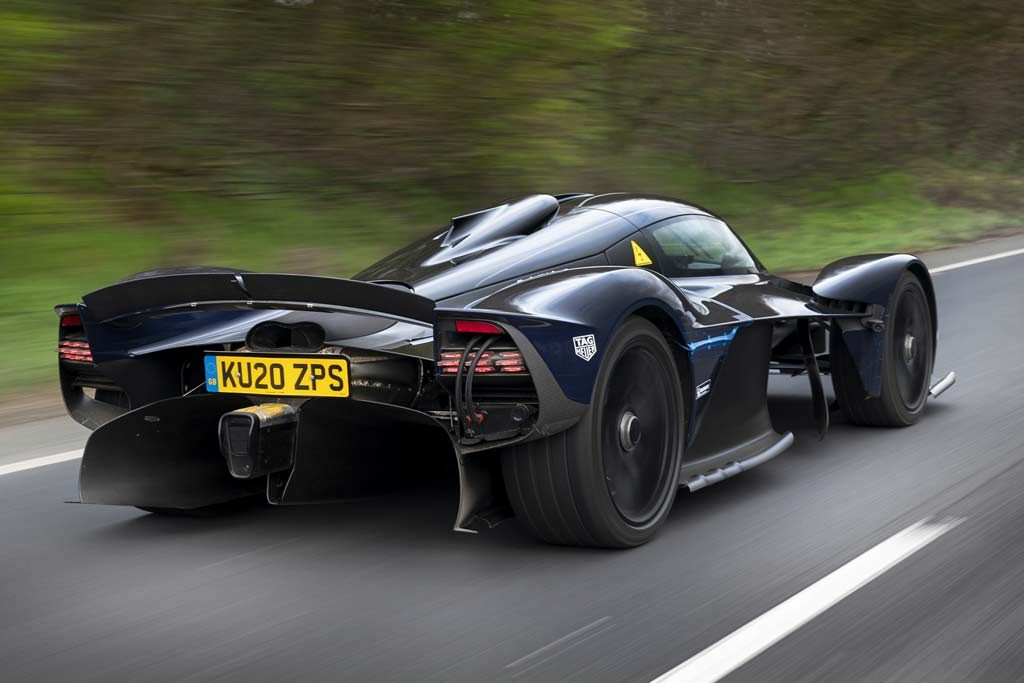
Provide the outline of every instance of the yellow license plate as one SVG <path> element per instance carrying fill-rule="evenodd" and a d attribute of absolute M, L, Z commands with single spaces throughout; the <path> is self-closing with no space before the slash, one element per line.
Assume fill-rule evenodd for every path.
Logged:
<path fill-rule="evenodd" d="M 246 354 L 242 355 L 205 355 L 206 388 L 208 392 L 249 394 L 254 395 L 343 397 L 349 397 L 348 363 L 347 359 L 335 356 L 317 357 L 257 356 Z"/>

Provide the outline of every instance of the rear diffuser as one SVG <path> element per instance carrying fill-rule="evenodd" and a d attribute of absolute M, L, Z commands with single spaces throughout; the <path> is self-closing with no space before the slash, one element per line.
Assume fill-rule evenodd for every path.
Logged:
<path fill-rule="evenodd" d="M 210 394 L 162 400 L 129 412 L 101 426 L 89 437 L 82 459 L 79 482 L 81 501 L 85 503 L 179 509 L 193 509 L 262 492 L 263 480 L 241 481 L 230 476 L 218 444 L 218 422 L 223 413 L 252 404 L 243 396 Z"/>

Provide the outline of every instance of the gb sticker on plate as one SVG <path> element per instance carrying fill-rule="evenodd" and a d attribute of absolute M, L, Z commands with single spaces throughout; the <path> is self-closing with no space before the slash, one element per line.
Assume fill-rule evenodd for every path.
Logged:
<path fill-rule="evenodd" d="M 588 362 L 596 355 L 597 349 L 595 337 L 593 334 L 573 337 L 573 342 L 575 354 L 579 357 Z"/>

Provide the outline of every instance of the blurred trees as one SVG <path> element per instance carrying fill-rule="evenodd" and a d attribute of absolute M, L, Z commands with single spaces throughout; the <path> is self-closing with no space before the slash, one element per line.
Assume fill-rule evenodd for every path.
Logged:
<path fill-rule="evenodd" d="M 496 199 L 537 188 L 635 187 L 643 169 L 654 161 L 699 169 L 733 181 L 772 182 L 804 177 L 852 177 L 924 158 L 1016 168 L 1021 164 L 1020 123 L 1024 114 L 1024 13 L 1010 0 L 864 0 L 854 3 L 813 0 L 640 0 L 611 2 L 495 0 L 317 0 L 308 4 L 252 0 L 8 0 L 0 14 L 6 40 L 0 41 L 0 79 L 5 143 L 48 150 L 44 156 L 88 163 L 111 188 L 158 195 L 167 188 L 234 193 L 282 193 L 315 185 L 319 193 L 385 192 L 412 188 L 461 200 L 485 194 Z"/>

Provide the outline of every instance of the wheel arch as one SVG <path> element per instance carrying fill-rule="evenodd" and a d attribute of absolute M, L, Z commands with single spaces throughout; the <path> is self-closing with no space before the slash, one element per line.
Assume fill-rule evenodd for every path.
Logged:
<path fill-rule="evenodd" d="M 875 305 L 888 306 L 893 291 L 903 273 L 909 270 L 920 280 L 927 296 L 931 313 L 933 333 L 937 334 L 937 312 L 935 291 L 928 268 L 919 258 L 910 254 L 899 253 L 895 254 L 867 254 L 840 259 L 824 266 L 811 287 L 815 296 L 826 299 Z"/>
<path fill-rule="evenodd" d="M 661 276 L 649 270 L 620 267 L 587 267 L 556 272 L 521 281 L 488 296 L 466 309 L 437 309 L 438 316 L 473 315 L 503 323 L 515 328 L 535 349 L 569 399 L 582 404 L 589 404 L 598 369 L 604 357 L 604 351 L 619 328 L 631 315 L 637 315 L 651 322 L 662 331 L 676 354 L 685 339 L 687 321 L 702 315 L 679 290 Z M 592 358 L 581 358 L 574 352 L 573 338 L 593 334 L 596 351 Z"/>
<path fill-rule="evenodd" d="M 887 316 L 893 293 L 904 273 L 910 272 L 919 280 L 926 296 L 931 321 L 933 350 L 937 350 L 937 326 L 938 320 L 935 290 L 929 271 L 921 259 L 909 254 L 874 254 L 844 258 L 829 264 L 822 269 L 812 286 L 813 295 L 823 299 L 864 304 L 869 307 L 865 314 L 870 319 L 883 313 Z M 876 323 L 869 324 L 860 319 L 850 318 L 837 321 L 833 330 L 841 334 L 843 342 L 857 368 L 863 387 L 868 395 L 878 397 L 881 391 L 881 362 L 884 334 Z M 872 315 L 871 307 L 875 307 L 875 315 Z"/>

